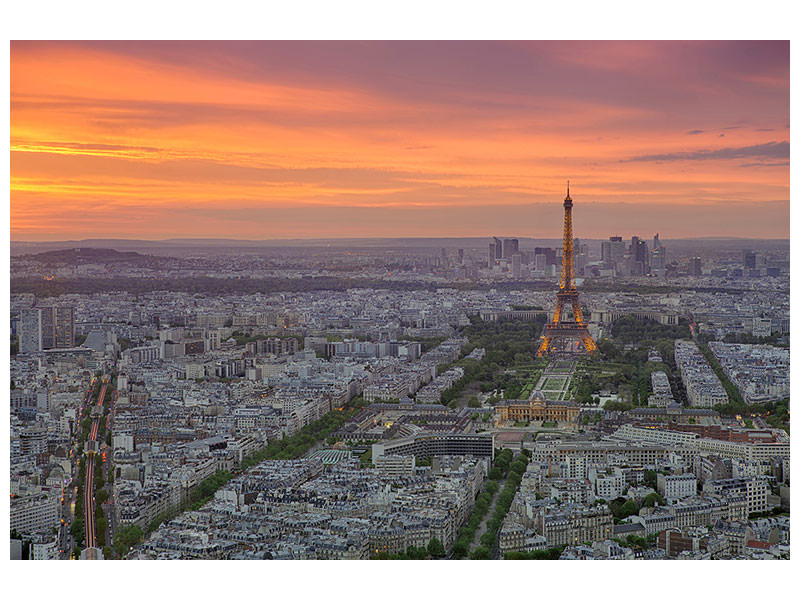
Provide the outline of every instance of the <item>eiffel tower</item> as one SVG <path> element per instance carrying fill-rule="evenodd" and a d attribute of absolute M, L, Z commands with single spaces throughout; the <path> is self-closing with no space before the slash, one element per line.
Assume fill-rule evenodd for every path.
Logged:
<path fill-rule="evenodd" d="M 589 332 L 584 320 L 574 279 L 574 265 L 572 219 L 572 209 L 573 201 L 569 194 L 569 182 L 567 182 L 567 194 L 564 200 L 564 221 L 562 267 L 556 306 L 552 322 L 547 324 L 543 331 L 537 357 L 549 352 L 562 353 L 575 353 L 580 351 L 582 346 L 585 351 L 590 353 L 598 349 Z M 572 312 L 572 320 L 566 319 L 565 306 L 571 306 Z"/>

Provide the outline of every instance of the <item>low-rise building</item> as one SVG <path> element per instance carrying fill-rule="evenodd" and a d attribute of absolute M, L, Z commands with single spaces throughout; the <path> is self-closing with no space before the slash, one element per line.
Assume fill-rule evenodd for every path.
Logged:
<path fill-rule="evenodd" d="M 659 493 L 666 499 L 680 499 L 696 495 L 697 491 L 697 477 L 693 474 L 688 473 L 677 475 L 666 475 L 660 472 L 657 476 L 657 488 Z"/>

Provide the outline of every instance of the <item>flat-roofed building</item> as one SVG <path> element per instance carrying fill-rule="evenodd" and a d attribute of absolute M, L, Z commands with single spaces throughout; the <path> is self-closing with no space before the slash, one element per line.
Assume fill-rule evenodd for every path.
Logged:
<path fill-rule="evenodd" d="M 658 492 L 666 499 L 680 499 L 696 495 L 697 491 L 697 479 L 695 475 L 687 473 L 678 475 L 665 475 L 661 472 L 657 476 L 657 482 Z"/>
<path fill-rule="evenodd" d="M 15 530 L 21 533 L 48 532 L 59 524 L 59 510 L 60 504 L 58 495 L 44 492 L 19 497 L 11 498 L 10 507 L 10 530 Z"/>
<path fill-rule="evenodd" d="M 372 462 L 377 465 L 378 459 L 385 455 L 412 455 L 421 457 L 451 455 L 463 455 L 494 458 L 494 437 L 472 434 L 418 434 L 411 437 L 377 443 L 372 445 Z"/>
<path fill-rule="evenodd" d="M 745 495 L 747 501 L 748 514 L 763 512 L 767 510 L 767 497 L 769 493 L 769 486 L 765 477 L 750 477 L 748 478 L 735 478 L 720 480 L 715 480 L 707 481 L 703 487 L 703 492 L 715 494 L 734 492 Z"/>

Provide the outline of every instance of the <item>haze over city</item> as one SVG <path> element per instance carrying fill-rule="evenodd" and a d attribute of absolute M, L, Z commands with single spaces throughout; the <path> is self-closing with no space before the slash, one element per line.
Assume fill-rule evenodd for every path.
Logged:
<path fill-rule="evenodd" d="M 11 44 L 11 241 L 37 241 L 94 238 L 285 238 L 486 236 L 498 231 L 518 236 L 557 238 L 561 197 L 568 178 L 578 207 L 574 226 L 581 237 L 629 236 L 657 228 L 665 238 L 712 237 L 788 238 L 789 186 L 789 42 L 56 42 L 16 41 Z"/>

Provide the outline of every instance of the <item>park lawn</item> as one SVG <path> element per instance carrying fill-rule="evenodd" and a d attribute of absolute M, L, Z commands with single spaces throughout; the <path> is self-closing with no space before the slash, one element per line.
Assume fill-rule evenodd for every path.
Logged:
<path fill-rule="evenodd" d="M 547 378 L 543 384 L 542 389 L 545 390 L 552 391 L 561 390 L 564 384 L 564 380 L 561 379 Z"/>

